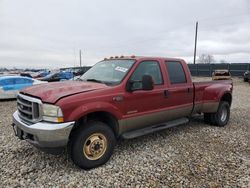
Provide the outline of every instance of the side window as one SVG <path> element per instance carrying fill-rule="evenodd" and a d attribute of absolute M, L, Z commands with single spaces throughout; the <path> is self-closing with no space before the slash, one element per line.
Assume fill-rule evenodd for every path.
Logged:
<path fill-rule="evenodd" d="M 14 79 L 13 78 L 9 78 L 4 80 L 3 81 L 3 85 L 13 85 L 14 83 Z"/>
<path fill-rule="evenodd" d="M 187 83 L 185 82 L 187 82 L 185 73 L 181 63 L 179 62 L 165 62 L 165 64 L 166 64 L 169 77 L 171 84 Z"/>
<path fill-rule="evenodd" d="M 30 83 L 33 83 L 33 80 L 32 79 L 24 78 L 23 83 L 28 83 L 26 84 Z"/>
<path fill-rule="evenodd" d="M 60 74 L 58 73 L 57 73 L 53 75 L 53 78 L 56 79 L 60 78 Z"/>
<path fill-rule="evenodd" d="M 140 89 L 141 87 L 141 83 L 143 75 L 151 75 L 153 79 L 154 83 L 154 85 L 158 85 L 163 84 L 163 81 L 161 71 L 159 65 L 160 64 L 156 61 L 144 61 L 139 64 L 134 72 L 131 77 L 130 80 L 137 81 L 137 82 L 138 83 L 133 86 L 137 89 Z"/>
<path fill-rule="evenodd" d="M 25 82 L 26 81 L 22 78 L 16 78 L 15 80 L 15 84 L 24 84 Z"/>

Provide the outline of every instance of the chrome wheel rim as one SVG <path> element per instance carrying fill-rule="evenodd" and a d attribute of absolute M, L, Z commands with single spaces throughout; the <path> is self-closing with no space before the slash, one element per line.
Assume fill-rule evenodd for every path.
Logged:
<path fill-rule="evenodd" d="M 107 146 L 107 140 L 105 136 L 101 133 L 95 133 L 91 135 L 90 135 L 86 140 L 83 146 L 83 153 L 86 158 L 90 160 L 97 160 L 101 158 L 104 154 L 106 152 Z"/>
<path fill-rule="evenodd" d="M 227 109 L 225 108 L 223 108 L 221 114 L 221 121 L 224 122 L 226 121 L 227 117 Z"/>

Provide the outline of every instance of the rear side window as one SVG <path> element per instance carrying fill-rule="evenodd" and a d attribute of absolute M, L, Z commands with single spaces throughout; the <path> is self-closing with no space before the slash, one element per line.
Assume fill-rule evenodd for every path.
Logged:
<path fill-rule="evenodd" d="M 179 62 L 165 62 L 165 64 L 166 64 L 169 77 L 171 84 L 187 83 L 185 82 L 187 82 L 185 73 L 181 63 Z"/>

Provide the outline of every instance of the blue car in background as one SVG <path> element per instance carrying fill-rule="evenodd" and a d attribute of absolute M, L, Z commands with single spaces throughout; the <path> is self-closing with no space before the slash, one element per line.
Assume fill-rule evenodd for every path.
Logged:
<path fill-rule="evenodd" d="M 19 91 L 20 90 L 33 85 L 38 84 L 47 83 L 47 82 L 36 80 L 28 77 L 18 76 L 3 76 L 1 77 L 0 78 L 0 99 L 9 99 L 16 98 L 17 95 Z"/>
<path fill-rule="evenodd" d="M 42 81 L 52 82 L 61 81 L 72 79 L 74 75 L 73 76 L 73 72 L 67 72 L 63 71 L 61 72 L 53 73 L 46 76 L 46 77 L 39 79 Z"/>

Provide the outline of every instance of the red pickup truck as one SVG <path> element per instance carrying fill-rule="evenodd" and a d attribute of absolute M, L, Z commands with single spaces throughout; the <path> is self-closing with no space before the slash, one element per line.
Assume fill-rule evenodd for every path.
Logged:
<path fill-rule="evenodd" d="M 188 123 L 190 118 L 195 114 L 204 114 L 204 120 L 208 123 L 219 126 L 223 126 L 227 124 L 229 120 L 233 86 L 231 80 L 226 81 L 192 82 L 190 72 L 184 60 L 171 58 L 147 57 L 136 57 L 138 56 L 122 57 L 112 57 L 99 62 L 83 75 L 82 75 L 78 81 L 71 81 L 51 83 L 29 87 L 21 91 L 17 98 L 17 110 L 13 115 L 13 126 L 15 133 L 20 139 L 24 139 L 42 150 L 49 152 L 59 151 L 64 148 L 66 148 L 75 164 L 84 169 L 94 168 L 107 162 L 111 156 L 117 139 L 120 138 L 129 139 L 182 124 Z"/>

